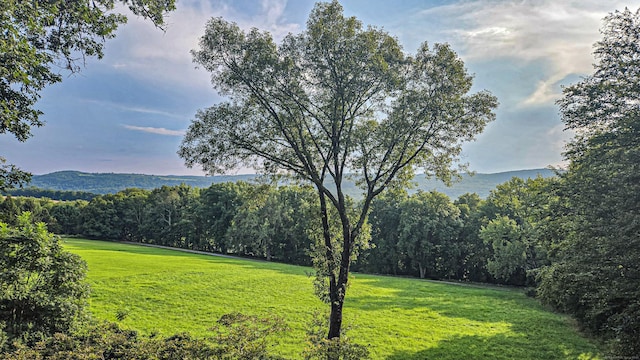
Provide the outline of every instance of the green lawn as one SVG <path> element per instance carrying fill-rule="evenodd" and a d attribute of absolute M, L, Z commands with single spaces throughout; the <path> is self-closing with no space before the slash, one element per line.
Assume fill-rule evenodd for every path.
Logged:
<path fill-rule="evenodd" d="M 326 308 L 313 294 L 312 280 L 307 275 L 309 268 L 264 262 L 239 260 L 131 245 L 78 239 L 64 239 L 67 249 L 82 256 L 89 265 L 88 280 L 92 287 L 91 310 L 95 317 L 114 321 L 119 310 L 129 314 L 120 324 L 147 333 L 155 331 L 165 335 L 186 331 L 198 336 L 206 336 L 209 328 L 222 314 L 234 312 L 263 316 L 276 315 L 283 317 L 291 329 L 283 338 L 276 352 L 288 358 L 297 359 L 305 345 L 305 329 L 315 311 Z M 355 274 L 347 294 L 345 322 L 351 329 L 348 335 L 356 342 L 369 345 L 374 359 L 599 359 L 598 347 L 575 331 L 569 318 L 548 311 L 532 299 L 515 290 L 473 286 L 454 285 L 411 279 Z"/>

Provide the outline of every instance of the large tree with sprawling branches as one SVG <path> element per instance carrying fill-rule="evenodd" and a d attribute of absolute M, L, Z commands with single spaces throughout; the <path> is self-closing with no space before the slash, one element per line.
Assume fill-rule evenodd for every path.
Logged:
<path fill-rule="evenodd" d="M 194 61 L 210 72 L 213 86 L 229 100 L 198 112 L 184 139 L 179 152 L 189 166 L 198 165 L 210 173 L 220 173 L 242 166 L 249 166 L 267 174 L 287 174 L 312 184 L 318 193 L 322 233 L 320 271 L 327 276 L 328 290 L 327 297 L 331 306 L 328 339 L 339 338 L 350 265 L 373 199 L 389 187 L 405 185 L 417 170 L 444 180 L 450 180 L 463 142 L 471 140 L 494 118 L 493 110 L 497 104 L 496 98 L 486 91 L 470 94 L 472 79 L 461 60 L 447 44 L 422 44 L 415 55 L 406 55 L 396 39 L 384 31 L 373 27 L 364 27 L 355 17 L 344 17 L 341 4 L 334 2 L 316 4 L 302 33 L 287 35 L 278 46 L 269 33 L 255 29 L 245 32 L 235 24 L 216 17 L 209 21 L 199 49 L 193 52 Z M 355 208 L 344 194 L 344 180 L 351 177 L 363 191 L 362 201 Z M 337 214 L 339 232 L 331 224 L 332 213 Z"/>

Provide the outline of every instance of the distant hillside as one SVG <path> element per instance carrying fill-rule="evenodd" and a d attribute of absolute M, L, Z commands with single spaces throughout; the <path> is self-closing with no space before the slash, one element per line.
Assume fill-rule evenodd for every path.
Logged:
<path fill-rule="evenodd" d="M 234 182 L 240 180 L 248 181 L 256 177 L 253 175 L 215 176 L 212 177 L 198 176 L 166 176 L 135 174 L 109 173 L 88 173 L 76 171 L 62 171 L 41 175 L 34 175 L 29 186 L 45 189 L 69 191 L 81 191 L 99 194 L 115 193 L 128 188 L 155 189 L 164 185 L 171 186 L 185 184 L 194 187 L 205 188 L 214 183 L 227 182 Z"/>
<path fill-rule="evenodd" d="M 242 181 L 250 181 L 256 178 L 256 175 L 200 176 L 165 176 L 134 174 L 100 173 L 87 173 L 75 171 L 61 171 L 48 174 L 33 176 L 30 186 L 42 189 L 69 191 L 81 191 L 99 194 L 114 193 L 129 188 L 155 189 L 164 185 L 171 186 L 185 184 L 194 187 L 205 188 L 214 183 Z M 450 198 L 455 199 L 465 193 L 476 193 L 484 198 L 498 185 L 505 182 L 513 177 L 528 178 L 534 178 L 539 175 L 543 177 L 550 177 L 555 175 L 553 171 L 548 169 L 535 169 L 486 174 L 464 175 L 461 181 L 448 188 L 439 180 L 427 179 L 422 175 L 417 175 L 414 181 L 418 185 L 409 192 L 414 192 L 419 189 L 426 191 L 435 190 L 447 194 Z M 346 184 L 345 192 L 354 197 L 359 197 L 359 191 L 352 183 Z"/>
<path fill-rule="evenodd" d="M 425 179 L 423 175 L 417 175 L 414 181 L 418 183 L 418 187 L 409 191 L 414 192 L 419 189 L 425 191 L 435 190 L 448 195 L 451 199 L 455 199 L 466 193 L 476 193 L 482 198 L 486 198 L 491 190 L 514 177 L 525 179 L 532 178 L 539 176 L 546 178 L 556 176 L 555 171 L 548 169 L 533 169 L 529 170 L 523 170 L 486 174 L 478 173 L 472 176 L 467 175 L 463 175 L 461 180 L 450 187 L 448 187 L 438 180 L 432 179 Z"/>

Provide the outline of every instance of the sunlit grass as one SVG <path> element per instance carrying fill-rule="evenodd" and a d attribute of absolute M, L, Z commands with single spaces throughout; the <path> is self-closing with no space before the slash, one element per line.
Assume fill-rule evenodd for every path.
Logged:
<path fill-rule="evenodd" d="M 89 265 L 88 279 L 92 287 L 91 310 L 95 317 L 115 321 L 118 313 L 128 314 L 120 324 L 146 333 L 157 332 L 166 335 L 186 331 L 198 336 L 208 336 L 208 330 L 221 315 L 232 312 L 263 316 L 277 315 L 285 319 L 290 328 L 275 351 L 288 358 L 297 359 L 305 345 L 305 330 L 315 312 L 326 308 L 314 295 L 309 268 L 264 262 L 232 259 L 131 245 L 67 238 L 65 248 L 82 256 Z M 345 322 L 351 330 L 348 334 L 356 343 L 368 344 L 375 359 L 587 359 L 598 358 L 598 348 L 573 329 L 568 318 L 548 311 L 517 290 L 457 285 L 411 279 L 355 274 L 348 290 L 345 313 Z"/>

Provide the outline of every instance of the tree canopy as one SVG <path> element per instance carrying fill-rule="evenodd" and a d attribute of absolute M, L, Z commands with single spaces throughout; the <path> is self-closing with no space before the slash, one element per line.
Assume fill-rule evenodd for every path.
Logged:
<path fill-rule="evenodd" d="M 11 0 L 0 0 L 0 103 L 0 134 L 10 133 L 20 141 L 26 141 L 31 135 L 30 128 L 43 126 L 42 112 L 35 107 L 42 91 L 46 86 L 62 81 L 61 72 L 65 70 L 72 73 L 80 71 L 86 57 L 102 58 L 104 41 L 115 36 L 116 29 L 127 20 L 126 16 L 114 11 L 115 4 L 120 3 L 127 6 L 134 14 L 147 18 L 160 27 L 164 24 L 164 13 L 175 9 L 175 0 L 80 0 L 76 1 L 58 0 L 37 0 L 33 1 Z M 0 157 L 0 190 L 4 190 L 28 180 L 30 175 L 11 165 L 4 165 L 5 159 Z"/>
<path fill-rule="evenodd" d="M 87 264 L 78 256 L 64 251 L 59 239 L 47 231 L 44 223 L 34 224 L 30 212 L 25 212 L 17 218 L 18 228 L 10 228 L 4 223 L 0 223 L 0 286 L 0 340 L 7 340 L 7 344 L 0 343 L 0 349 L 10 345 L 15 340 L 31 344 L 55 333 L 68 331 L 80 320 L 87 302 L 89 288 L 84 282 Z"/>
<path fill-rule="evenodd" d="M 366 27 L 354 17 L 344 17 L 341 4 L 334 2 L 315 4 L 303 33 L 287 35 L 278 46 L 269 33 L 255 29 L 245 32 L 236 24 L 217 17 L 209 21 L 198 50 L 193 51 L 194 61 L 210 72 L 213 86 L 229 100 L 198 112 L 184 139 L 179 151 L 188 166 L 199 165 L 210 173 L 219 173 L 245 165 L 268 174 L 287 174 L 313 184 L 319 196 L 322 224 L 324 255 L 332 310 L 328 338 L 339 337 L 350 262 L 355 249 L 356 240 L 361 234 L 372 199 L 388 187 L 405 183 L 417 169 L 446 180 L 450 179 L 463 142 L 473 139 L 495 117 L 492 111 L 497 105 L 496 98 L 486 91 L 469 94 L 473 79 L 467 72 L 462 61 L 447 44 L 422 44 L 414 56 L 405 54 L 396 38 L 375 27 Z M 355 216 L 349 216 L 350 205 L 343 192 L 343 179 L 352 176 L 365 195 Z M 337 245 L 332 241 L 328 210 L 329 205 L 337 210 L 342 241 Z"/>
<path fill-rule="evenodd" d="M 585 328 L 608 339 L 617 355 L 634 356 L 640 353 L 640 214 L 638 210 L 640 187 L 640 49 L 640 13 L 626 10 L 610 14 L 606 19 L 602 40 L 596 43 L 594 73 L 581 81 L 564 89 L 564 96 L 559 102 L 565 127 L 577 130 L 577 135 L 569 145 L 565 155 L 570 162 L 569 170 L 564 176 L 560 192 L 567 200 L 568 218 L 571 222 L 556 261 L 542 272 L 539 292 L 543 300 L 573 314 Z"/>

